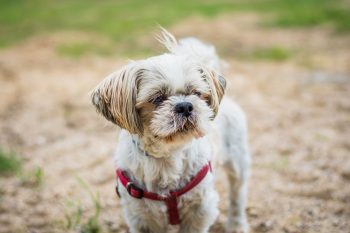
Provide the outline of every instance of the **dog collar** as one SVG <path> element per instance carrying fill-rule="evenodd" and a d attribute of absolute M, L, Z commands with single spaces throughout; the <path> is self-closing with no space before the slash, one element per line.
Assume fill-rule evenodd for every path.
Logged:
<path fill-rule="evenodd" d="M 180 221 L 179 213 L 177 205 L 177 199 L 182 195 L 188 192 L 195 187 L 205 178 L 209 171 L 212 172 L 212 169 L 210 161 L 205 165 L 204 165 L 198 173 L 182 188 L 178 190 L 174 191 L 170 191 L 169 196 L 163 196 L 153 192 L 149 192 L 139 187 L 133 183 L 127 174 L 125 170 L 119 169 L 116 170 L 116 175 L 120 182 L 126 189 L 130 196 L 135 198 L 140 199 L 144 198 L 156 201 L 164 201 L 167 207 L 168 218 L 170 225 L 175 225 L 180 224 L 181 220 Z M 116 191 L 119 197 L 120 196 L 118 192 L 118 181 L 117 183 Z"/>

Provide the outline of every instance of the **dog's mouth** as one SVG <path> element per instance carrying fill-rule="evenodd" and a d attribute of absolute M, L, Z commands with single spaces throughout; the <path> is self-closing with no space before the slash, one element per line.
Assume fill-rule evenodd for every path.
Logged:
<path fill-rule="evenodd" d="M 184 130 L 178 131 L 175 133 L 169 135 L 162 138 L 165 142 L 169 143 L 180 140 L 187 140 L 194 137 L 195 138 L 200 138 L 204 136 L 204 134 L 201 130 L 195 129 L 191 130 Z"/>
<path fill-rule="evenodd" d="M 193 128 L 193 129 L 182 131 L 180 131 L 181 133 L 193 135 L 195 138 L 199 138 L 204 136 L 204 132 L 201 130 L 197 128 Z"/>
<path fill-rule="evenodd" d="M 164 137 L 165 141 L 172 141 L 176 138 L 180 137 L 187 138 L 190 136 L 197 138 L 203 137 L 204 136 L 204 132 L 198 126 L 195 119 L 191 117 L 187 117 L 189 118 L 183 118 L 179 121 L 173 121 L 169 123 L 173 125 L 173 126 L 175 130 Z"/>
<path fill-rule="evenodd" d="M 179 125 L 177 132 L 185 133 L 189 133 L 193 131 L 197 131 L 198 125 L 197 127 L 196 119 L 193 118 L 193 117 L 190 117 L 182 119 L 183 123 Z"/>
<path fill-rule="evenodd" d="M 179 112 L 173 111 L 166 109 L 166 111 L 162 111 L 162 109 L 156 111 L 151 118 L 149 127 L 153 135 L 160 140 L 164 140 L 168 142 L 175 142 L 182 143 L 186 141 L 189 141 L 194 138 L 198 138 L 203 137 L 208 130 L 208 124 L 209 118 L 206 117 L 211 114 L 207 114 L 204 110 L 200 112 L 201 108 L 195 107 L 191 112 L 186 114 Z"/>

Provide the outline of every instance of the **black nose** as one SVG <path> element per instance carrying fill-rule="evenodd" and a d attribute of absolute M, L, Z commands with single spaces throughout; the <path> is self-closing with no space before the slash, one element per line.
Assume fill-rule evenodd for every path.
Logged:
<path fill-rule="evenodd" d="M 193 111 L 193 107 L 192 103 L 188 102 L 183 102 L 176 104 L 175 109 L 176 112 L 182 114 L 187 117 L 190 116 L 192 111 Z"/>

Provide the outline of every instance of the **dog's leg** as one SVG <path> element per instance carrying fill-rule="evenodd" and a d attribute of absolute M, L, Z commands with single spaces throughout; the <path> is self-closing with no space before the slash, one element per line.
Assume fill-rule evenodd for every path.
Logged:
<path fill-rule="evenodd" d="M 217 207 L 219 199 L 217 192 L 210 187 L 206 187 L 206 190 L 202 194 L 197 197 L 192 197 L 191 203 L 185 203 L 183 208 L 183 213 L 186 213 L 182 217 L 179 233 L 207 233 L 210 227 L 214 222 L 219 212 Z"/>
<path fill-rule="evenodd" d="M 228 233 L 245 233 L 249 231 L 249 227 L 245 211 L 246 204 L 247 190 L 247 182 L 246 177 L 240 177 L 240 174 L 238 174 L 234 167 L 235 166 L 228 161 L 225 165 L 226 170 L 229 183 L 229 199 L 228 218 L 226 228 Z"/>
<path fill-rule="evenodd" d="M 131 233 L 152 233 L 148 228 L 140 227 L 142 228 L 132 227 L 131 227 L 129 231 Z"/>
<path fill-rule="evenodd" d="M 129 201 L 122 204 L 129 204 L 126 206 L 124 205 L 124 214 L 126 222 L 129 227 L 129 229 L 130 233 L 162 233 L 166 232 L 165 226 L 164 226 L 160 220 L 152 216 L 153 215 L 146 211 L 145 210 L 146 207 L 137 202 L 135 202 Z"/>
<path fill-rule="evenodd" d="M 142 221 L 141 219 L 133 219 L 133 224 L 130 224 L 129 227 L 130 233 L 164 233 L 165 231 L 165 229 L 160 229 L 162 228 L 158 227 L 156 223 Z"/>
<path fill-rule="evenodd" d="M 203 227 L 193 224 L 189 225 L 185 226 L 187 227 L 182 227 L 179 232 L 180 233 L 187 233 L 191 232 L 192 233 L 208 233 L 209 227 L 210 226 Z"/>
<path fill-rule="evenodd" d="M 187 224 L 183 225 L 181 225 L 179 232 L 180 233 L 208 233 L 209 227 L 212 225 L 201 221 L 195 221 L 195 220 L 192 222 L 188 222 Z"/>
<path fill-rule="evenodd" d="M 249 226 L 247 220 L 245 209 L 246 205 L 247 191 L 247 183 L 249 175 L 249 170 L 250 158 L 245 139 L 236 136 L 236 140 L 231 143 L 233 137 L 230 137 L 230 140 L 227 139 L 223 149 L 223 154 L 222 154 L 224 158 L 223 162 L 225 170 L 227 175 L 228 181 L 229 205 L 228 211 L 227 232 L 232 233 L 245 233 L 249 231 Z"/>
<path fill-rule="evenodd" d="M 226 109 L 220 117 L 219 126 L 222 142 L 218 152 L 221 162 L 224 166 L 228 179 L 229 206 L 228 211 L 227 232 L 232 233 L 245 233 L 249 231 L 249 227 L 245 211 L 247 194 L 247 184 L 249 176 L 250 157 L 248 149 L 246 124 L 244 115 L 240 108 L 232 103 L 226 102 Z"/>

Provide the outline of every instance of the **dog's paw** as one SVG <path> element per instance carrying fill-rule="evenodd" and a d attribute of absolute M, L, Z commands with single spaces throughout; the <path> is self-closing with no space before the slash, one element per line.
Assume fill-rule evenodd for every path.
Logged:
<path fill-rule="evenodd" d="M 226 233 L 249 233 L 249 224 L 245 222 L 237 223 L 238 222 L 233 223 L 235 222 L 229 222 L 227 225 L 226 229 Z"/>
<path fill-rule="evenodd" d="M 246 228 L 242 227 L 244 228 L 240 227 L 235 228 L 237 229 L 230 230 L 226 230 L 226 233 L 249 233 L 249 228 Z"/>
<path fill-rule="evenodd" d="M 231 231 L 233 230 L 227 231 L 225 232 L 229 233 L 248 233 L 249 231 L 248 230 L 240 229 L 234 229 L 236 230 Z"/>

